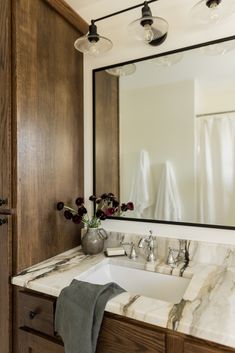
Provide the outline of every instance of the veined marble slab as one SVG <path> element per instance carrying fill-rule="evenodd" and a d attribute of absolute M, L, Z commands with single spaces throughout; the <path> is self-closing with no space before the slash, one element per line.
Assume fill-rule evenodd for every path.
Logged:
<path fill-rule="evenodd" d="M 130 266 L 162 273 L 191 278 L 191 281 L 180 303 L 176 304 L 141 296 L 135 293 L 125 292 L 109 301 L 106 307 L 106 311 L 121 315 L 155 325 L 171 329 L 222 344 L 235 348 L 235 248 L 230 246 L 192 242 L 190 252 L 190 264 L 183 272 L 180 268 L 172 268 L 165 263 L 168 246 L 172 246 L 172 240 L 161 238 L 158 242 L 158 261 L 154 265 L 146 263 L 143 257 L 139 257 L 137 261 L 130 260 L 126 257 L 117 258 L 117 263 L 123 266 Z M 103 254 L 92 256 L 84 255 L 80 246 L 29 268 L 12 278 L 12 284 L 57 297 L 63 288 L 69 285 L 75 277 L 100 263 L 105 258 Z M 112 237 L 112 245 L 116 245 L 114 240 L 121 241 L 118 233 Z"/>

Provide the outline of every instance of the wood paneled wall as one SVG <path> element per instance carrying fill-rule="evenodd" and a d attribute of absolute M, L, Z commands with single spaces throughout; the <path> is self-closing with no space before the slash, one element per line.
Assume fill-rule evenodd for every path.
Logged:
<path fill-rule="evenodd" d="M 77 29 L 55 10 L 47 0 L 18 0 L 13 2 L 15 46 L 14 50 L 15 70 L 14 92 L 15 108 L 14 114 L 16 118 L 14 151 L 16 156 L 15 188 L 17 215 L 14 232 L 15 236 L 14 271 L 18 272 L 29 266 L 75 246 L 79 243 L 80 230 L 78 226 L 66 221 L 56 209 L 56 203 L 61 200 L 70 202 L 83 193 L 83 57 L 74 48 L 73 43 L 80 34 Z"/>

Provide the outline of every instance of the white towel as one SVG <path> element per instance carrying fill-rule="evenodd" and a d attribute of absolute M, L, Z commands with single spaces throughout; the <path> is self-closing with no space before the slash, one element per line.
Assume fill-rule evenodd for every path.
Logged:
<path fill-rule="evenodd" d="M 150 163 L 148 151 L 142 150 L 140 152 L 139 158 L 132 182 L 132 186 L 130 195 L 130 199 L 134 204 L 135 213 L 136 217 L 141 218 L 152 218 L 152 211 L 150 207 L 154 205 L 153 192 L 153 185 L 150 168 Z"/>
<path fill-rule="evenodd" d="M 154 216 L 154 218 L 159 220 L 174 221 L 181 221 L 181 204 L 178 190 L 177 186 L 174 172 L 169 162 L 167 161 L 163 164 L 160 181 L 157 195 L 156 206 Z"/>

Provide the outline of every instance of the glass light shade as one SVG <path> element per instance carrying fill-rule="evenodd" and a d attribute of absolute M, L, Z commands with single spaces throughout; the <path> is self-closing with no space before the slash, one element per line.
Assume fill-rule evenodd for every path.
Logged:
<path fill-rule="evenodd" d="M 136 65 L 134 64 L 128 64 L 126 65 L 120 66 L 113 68 L 107 69 L 106 72 L 110 74 L 118 77 L 123 76 L 127 76 L 133 74 L 136 70 Z"/>
<path fill-rule="evenodd" d="M 169 26 L 167 21 L 160 17 L 147 16 L 149 17 L 142 17 L 132 22 L 128 25 L 128 28 L 135 39 L 139 40 L 144 41 L 149 44 L 153 45 L 157 45 L 157 41 L 159 40 L 159 45 L 160 43 L 162 38 L 166 37 L 168 30 Z M 144 26 L 142 25 L 145 21 L 146 23 Z"/>
<path fill-rule="evenodd" d="M 112 41 L 105 37 L 99 36 L 101 35 L 95 35 L 87 34 L 84 36 L 79 38 L 75 41 L 74 46 L 77 50 L 85 54 L 87 54 L 91 56 L 99 56 L 99 55 L 108 51 L 112 48 L 113 44 Z"/>
<path fill-rule="evenodd" d="M 172 55 L 167 55 L 155 58 L 154 60 L 153 58 L 153 63 L 156 65 L 160 66 L 169 67 L 174 65 L 181 61 L 183 58 L 183 53 L 179 52 L 180 53 L 170 54 Z"/>
<path fill-rule="evenodd" d="M 233 14 L 235 10 L 235 1 L 233 0 L 221 0 L 220 2 L 216 0 L 210 0 L 208 4 L 208 0 L 200 0 L 197 4 L 192 7 L 191 12 L 191 17 L 199 23 L 204 24 L 215 23 L 215 24 L 226 18 L 227 18 Z"/>
<path fill-rule="evenodd" d="M 235 45 L 234 41 L 229 41 L 227 42 L 223 42 L 206 46 L 201 48 L 201 50 L 205 55 L 212 56 L 224 55 L 235 49 Z"/>

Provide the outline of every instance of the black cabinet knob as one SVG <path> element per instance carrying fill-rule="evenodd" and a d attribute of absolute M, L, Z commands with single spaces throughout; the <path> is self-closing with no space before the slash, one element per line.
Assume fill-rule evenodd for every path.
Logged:
<path fill-rule="evenodd" d="M 30 311 L 29 313 L 29 317 L 32 321 L 38 313 L 35 311 Z"/>
<path fill-rule="evenodd" d="M 2 220 L 0 217 L 0 226 L 1 226 L 7 223 L 8 222 L 6 218 L 2 218 Z"/>
<path fill-rule="evenodd" d="M 6 199 L 1 199 L 0 197 L 0 206 L 7 205 L 8 204 L 8 200 Z"/>

